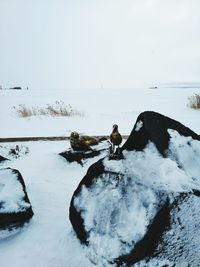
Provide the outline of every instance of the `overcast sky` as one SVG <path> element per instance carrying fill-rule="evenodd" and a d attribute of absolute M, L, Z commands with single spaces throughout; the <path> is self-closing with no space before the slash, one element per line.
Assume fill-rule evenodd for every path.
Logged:
<path fill-rule="evenodd" d="M 38 89 L 81 88 L 116 88 L 133 87 L 137 85 L 171 82 L 200 82 L 200 0 L 194 0 L 57 0 L 0 0 L 0 83 L 3 87 L 18 86 L 27 86 Z"/>

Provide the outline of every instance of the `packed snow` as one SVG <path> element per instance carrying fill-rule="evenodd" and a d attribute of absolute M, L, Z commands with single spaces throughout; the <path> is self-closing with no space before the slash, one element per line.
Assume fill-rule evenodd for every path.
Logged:
<path fill-rule="evenodd" d="M 125 175 L 129 177 L 132 177 L 140 183 L 147 185 L 150 187 L 159 188 L 165 191 L 172 192 L 181 192 L 191 190 L 192 185 L 192 179 L 186 175 L 184 171 L 179 168 L 176 162 L 168 158 L 163 158 L 158 152 L 154 145 L 151 143 L 141 152 L 136 152 L 134 153 L 125 151 L 123 154 L 125 158 L 119 162 L 115 161 L 111 161 L 105 160 L 105 164 L 106 170 L 111 171 Z"/>
<path fill-rule="evenodd" d="M 83 266 L 87 267 L 98 266 L 109 266 L 108 259 L 114 258 L 120 251 L 124 253 L 129 251 L 132 245 L 139 240 L 145 231 L 147 225 L 152 219 L 158 206 L 157 195 L 151 188 L 155 188 L 169 193 L 189 192 L 200 187 L 199 177 L 200 169 L 200 149 L 199 142 L 179 136 L 177 132 L 169 130 L 171 138 L 169 158 L 162 158 L 152 143 L 142 152 L 134 153 L 124 152 L 125 159 L 117 162 L 105 160 L 105 165 L 108 170 L 120 173 L 120 183 L 129 183 L 135 186 L 127 191 L 124 200 L 118 204 L 122 194 L 120 187 L 115 189 L 116 181 L 112 181 L 107 188 L 102 188 L 101 182 L 96 184 L 93 193 L 84 188 L 82 193 L 85 197 L 76 200 L 79 207 L 87 205 L 89 209 L 85 212 L 86 226 L 89 230 L 95 217 L 98 223 L 96 230 L 97 235 L 91 236 L 91 246 L 85 247 L 80 244 L 70 224 L 68 211 L 72 194 L 86 173 L 89 166 L 98 160 L 101 156 L 86 160 L 83 167 L 76 163 L 69 163 L 57 154 L 69 148 L 69 141 L 1 143 L 0 148 L 0 155 L 7 156 L 10 160 L 1 163 L 0 168 L 10 167 L 19 170 L 24 179 L 28 195 L 33 208 L 34 216 L 22 229 L 11 237 L 0 241 L 0 267 L 7 267 L 19 266 L 24 267 L 50 267 Z M 1 126 L 0 137 L 39 136 L 69 136 L 72 130 L 85 134 L 104 135 L 110 134 L 113 124 L 117 123 L 122 134 L 129 135 L 140 112 L 147 110 L 156 111 L 179 121 L 200 134 L 199 111 L 190 109 L 187 105 L 189 96 L 200 92 L 198 88 L 159 88 L 155 90 L 150 90 L 146 88 L 109 90 L 104 89 L 94 90 L 39 91 L 39 90 L 16 91 L 0 90 L 0 120 Z M 61 100 L 84 113 L 85 117 L 48 117 L 44 116 L 25 118 L 19 118 L 12 107 L 22 104 L 29 106 L 44 106 L 57 100 Z M 162 266 L 169 263 L 160 257 L 149 261 L 142 261 L 136 265 L 140 267 L 149 266 Z M 131 237 L 125 220 L 134 221 L 136 230 Z M 14 149 L 17 143 L 22 150 L 18 158 L 9 154 L 10 149 Z M 102 228 L 103 223 L 112 215 L 113 221 Z M 130 202 L 129 195 L 135 192 L 134 201 Z M 144 192 L 139 192 L 142 183 Z M 95 202 L 89 201 L 94 199 L 92 194 L 96 195 Z M 99 213 L 94 209 L 97 204 Z M 142 127 L 139 123 L 138 130 Z M 102 179 L 108 179 L 105 175 Z M 134 213 L 128 211 L 134 209 Z M 116 229 L 116 222 L 119 223 Z M 102 237 L 98 233 L 103 233 Z M 121 241 L 125 241 L 123 246 Z M 110 235 L 107 234 L 110 229 Z"/>

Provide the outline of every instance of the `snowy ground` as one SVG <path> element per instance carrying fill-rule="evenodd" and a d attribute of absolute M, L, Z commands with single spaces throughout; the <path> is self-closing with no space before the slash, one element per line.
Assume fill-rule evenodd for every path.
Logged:
<path fill-rule="evenodd" d="M 0 91 L 0 122 L 1 126 L 0 137 L 33 136 L 64 136 L 75 130 L 82 133 L 100 135 L 108 135 L 114 123 L 119 124 L 119 129 L 122 134 L 129 134 L 132 129 L 137 117 L 142 111 L 151 110 L 159 112 L 178 120 L 198 133 L 200 133 L 199 117 L 200 113 L 187 107 L 188 97 L 196 93 L 200 93 L 200 88 L 169 88 L 149 89 L 142 89 L 111 90 L 101 89 L 93 91 L 89 90 L 48 91 Z M 68 148 L 69 144 L 67 141 L 58 141 L 54 142 L 37 142 L 17 143 L 29 147 L 29 153 L 11 161 L 2 163 L 0 167 L 9 167 L 19 169 L 25 181 L 29 198 L 33 207 L 34 215 L 30 222 L 20 232 L 8 239 L 0 241 L 0 267 L 19 267 L 53 267 L 80 266 L 87 267 L 94 266 L 88 258 L 89 250 L 81 246 L 73 232 L 68 217 L 69 205 L 73 192 L 91 164 L 97 161 L 98 157 L 91 159 L 82 167 L 76 163 L 67 163 L 65 159 L 59 156 L 58 153 Z M 86 114 L 84 117 L 63 118 L 35 117 L 26 119 L 17 117 L 12 108 L 21 104 L 33 106 L 44 106 L 49 103 L 53 103 L 57 100 L 61 100 Z M 15 146 L 15 143 L 0 144 L 9 148 Z M 0 148 L 0 152 L 6 151 Z"/>
<path fill-rule="evenodd" d="M 31 142 L 26 144 L 29 148 L 29 154 L 0 165 L 3 167 L 9 167 L 17 169 L 20 171 L 25 181 L 29 198 L 33 207 L 34 215 L 30 222 L 22 229 L 20 233 L 5 240 L 0 240 L 0 267 L 7 267 L 19 266 L 24 267 L 31 266 L 45 267 L 88 266 L 92 266 L 86 255 L 86 251 L 82 248 L 73 233 L 68 217 L 68 209 L 72 194 L 80 180 L 84 175 L 89 165 L 96 161 L 97 158 L 91 160 L 83 167 L 76 163 L 69 164 L 65 159 L 57 154 L 69 145 L 68 143 L 61 141 L 59 142 Z M 3 144 L 11 148 L 14 144 Z"/>
<path fill-rule="evenodd" d="M 156 111 L 180 121 L 195 131 L 200 133 L 200 125 L 197 123 L 199 118 L 199 111 L 191 110 L 187 105 L 188 101 L 188 97 L 196 93 L 200 93 L 200 89 L 196 88 L 166 88 L 162 87 L 157 89 L 140 88 L 136 89 L 102 89 L 90 90 L 92 89 L 74 90 L 43 91 L 35 90 L 0 90 L 0 120 L 1 126 L 0 137 L 27 136 L 52 136 L 57 135 L 65 136 L 70 134 L 70 132 L 75 130 L 82 133 L 98 135 L 106 135 L 110 133 L 112 125 L 115 123 L 119 124 L 119 129 L 123 135 L 129 134 L 132 129 L 138 115 L 145 110 L 151 110 Z M 13 107 L 21 104 L 25 104 L 30 107 L 35 106 L 45 107 L 45 105 L 54 103 L 56 100 L 63 101 L 67 104 L 71 104 L 72 107 L 84 113 L 85 117 L 76 117 L 70 118 L 62 117 L 58 118 L 44 117 L 18 118 L 14 111 Z"/>

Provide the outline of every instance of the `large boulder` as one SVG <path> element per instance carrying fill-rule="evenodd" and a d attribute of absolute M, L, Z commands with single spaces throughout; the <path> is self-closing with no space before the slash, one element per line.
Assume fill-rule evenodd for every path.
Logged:
<path fill-rule="evenodd" d="M 0 169 L 0 238 L 4 237 L 6 230 L 10 231 L 20 227 L 32 217 L 33 213 L 32 209 L 26 190 L 25 184 L 23 180 L 22 176 L 19 171 L 14 169 L 8 168 Z"/>
<path fill-rule="evenodd" d="M 199 214 L 200 194 L 200 147 L 199 136 L 189 129 L 178 122 L 154 112 L 144 112 L 139 116 L 132 132 L 122 149 L 124 158 L 120 160 L 111 160 L 107 157 L 98 161 L 90 167 L 75 191 L 70 204 L 70 220 L 78 238 L 84 244 L 89 245 L 89 257 L 94 263 L 105 265 L 112 262 L 121 265 L 129 266 L 143 260 L 145 264 L 141 266 L 146 266 L 146 261 L 156 260 L 156 265 L 161 260 L 176 264 L 190 263 L 190 256 L 194 258 L 200 247 L 198 240 L 200 233 L 200 218 Z M 193 253 L 188 254 L 187 249 L 196 245 Z M 186 250 L 181 246 L 181 242 L 185 243 Z M 175 258 L 175 253 L 171 249 L 178 252 Z M 191 229 L 187 235 L 187 228 Z M 196 239 L 191 239 L 196 234 Z M 192 210 L 188 214 L 187 210 Z"/>
<path fill-rule="evenodd" d="M 133 246 L 135 249 L 133 255 L 132 262 L 136 262 L 152 253 L 157 245 L 160 236 L 169 224 L 169 201 L 168 197 L 163 190 L 155 190 L 134 177 L 128 176 L 124 173 L 116 172 L 112 168 L 113 163 L 103 159 L 92 165 L 74 193 L 70 207 L 70 219 L 79 240 L 84 244 L 90 245 L 93 251 L 91 257 L 91 261 L 98 263 L 103 259 L 109 261 L 113 261 L 120 256 L 132 251 Z M 115 261 L 119 264 L 125 262 L 120 258 Z"/>
<path fill-rule="evenodd" d="M 163 115 L 155 112 L 149 111 L 141 113 L 138 117 L 133 129 L 128 139 L 122 148 L 124 150 L 133 151 L 131 150 L 136 150 L 140 151 L 144 149 L 148 142 L 153 142 L 158 150 L 162 155 L 166 156 L 168 150 L 169 142 L 170 138 L 169 129 L 177 131 L 181 136 L 190 137 L 195 140 L 200 140 L 200 136 L 194 132 L 190 129 L 179 122 Z"/>

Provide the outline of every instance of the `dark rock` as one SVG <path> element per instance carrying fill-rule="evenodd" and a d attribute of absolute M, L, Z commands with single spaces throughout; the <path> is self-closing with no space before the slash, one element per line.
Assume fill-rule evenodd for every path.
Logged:
<path fill-rule="evenodd" d="M 67 160 L 67 161 L 71 163 L 72 162 L 76 162 L 83 166 L 84 163 L 87 159 L 92 158 L 93 158 L 100 155 L 102 153 L 108 151 L 110 145 L 108 141 L 104 139 L 103 138 L 100 142 L 100 145 L 92 147 L 94 148 L 87 151 L 77 151 L 70 148 L 67 150 L 58 154 L 63 157 Z"/>
<path fill-rule="evenodd" d="M 87 244 L 88 242 L 87 243 L 88 234 L 84 226 L 84 222 L 81 216 L 80 211 L 78 211 L 74 205 L 74 199 L 80 194 L 82 187 L 82 186 L 89 187 L 91 186 L 94 179 L 104 172 L 104 167 L 102 163 L 102 160 L 99 160 L 99 161 L 92 165 L 90 167 L 87 172 L 86 176 L 83 178 L 75 191 L 71 200 L 69 212 L 69 217 L 72 225 L 77 235 L 77 236 L 82 243 Z"/>
<path fill-rule="evenodd" d="M 7 160 L 8 160 L 8 159 L 2 156 L 0 156 L 0 162 Z"/>
<path fill-rule="evenodd" d="M 107 137 L 100 137 L 98 140 L 98 142 L 108 141 Z"/>
<path fill-rule="evenodd" d="M 199 266 L 200 258 L 199 250 L 200 248 L 199 240 L 200 232 L 200 215 L 199 217 L 200 209 L 200 203 L 199 192 L 195 191 L 194 193 L 182 193 L 170 207 L 170 226 L 169 230 L 165 232 L 160 239 L 157 247 L 154 254 L 158 258 L 166 259 L 175 266 Z"/>
<path fill-rule="evenodd" d="M 109 156 L 109 160 L 119 160 L 124 159 L 124 157 L 122 151 L 120 147 L 117 147 L 115 152 L 113 154 L 112 147 L 109 152 L 110 152 Z"/>
<path fill-rule="evenodd" d="M 145 258 L 152 256 L 154 252 L 158 245 L 158 243 L 162 236 L 164 232 L 169 227 L 170 223 L 170 205 L 169 201 L 166 201 L 166 202 L 163 206 L 157 213 L 153 220 L 152 224 L 149 227 L 144 237 L 137 243 L 132 251 L 126 255 L 124 255 L 116 259 L 115 262 L 117 266 L 121 266 L 125 264 L 127 265 L 125 266 L 131 266 L 135 263 Z"/>
<path fill-rule="evenodd" d="M 149 141 L 153 142 L 159 151 L 162 155 L 166 156 L 170 138 L 168 131 L 168 129 L 176 130 L 179 134 L 186 137 L 190 136 L 196 140 L 200 140 L 200 137 L 194 132 L 190 129 L 179 122 L 163 115 L 155 112 L 147 111 L 142 113 L 138 116 L 137 120 L 131 133 L 125 144 L 123 145 L 122 150 L 126 150 L 130 151 L 135 150 L 140 151 L 144 149 Z"/>
<path fill-rule="evenodd" d="M 8 168 L 0 169 L 0 230 L 4 230 L 9 229 L 9 232 L 11 229 L 15 229 L 21 226 L 26 222 L 33 216 L 33 212 L 26 190 L 25 184 L 23 180 L 22 176 L 19 171 L 14 169 Z M 6 194 L 4 193 L 6 189 Z M 13 199 L 10 198 L 13 196 Z M 9 193 L 9 197 L 7 196 Z"/>
<path fill-rule="evenodd" d="M 79 240 L 84 244 L 90 244 L 90 231 L 97 231 L 93 229 L 87 230 L 83 216 L 85 210 L 81 208 L 77 207 L 76 198 L 81 196 L 83 188 L 87 188 L 89 190 L 94 190 L 96 184 L 103 182 L 105 187 L 110 185 L 114 182 L 111 188 L 121 193 L 120 201 L 123 202 L 123 198 L 131 197 L 129 193 L 127 193 L 127 187 L 132 186 L 131 192 L 133 193 L 133 199 L 135 190 L 139 188 L 146 190 L 146 187 L 137 183 L 131 179 L 127 183 L 127 178 L 117 173 L 106 171 L 102 159 L 89 168 L 87 174 L 80 183 L 73 195 L 70 205 L 70 220 Z M 153 219 L 149 221 L 149 223 L 146 234 L 144 236 L 140 241 L 136 243 L 133 250 L 126 256 L 120 257 L 114 262 L 120 265 L 124 263 L 128 264 L 136 262 L 150 255 L 151 255 L 158 243 L 159 238 L 169 225 L 169 212 L 170 210 L 169 205 L 169 201 L 166 196 L 161 193 L 155 191 L 155 195 L 157 198 L 157 202 L 154 204 L 157 210 Z M 106 208 L 109 208 L 109 204 L 107 203 L 105 198 L 105 208 L 104 212 L 106 213 Z M 113 209 L 112 214 L 119 212 L 117 206 L 116 209 Z M 130 226 L 127 226 L 132 229 L 132 233 L 134 233 L 134 225 Z M 125 241 L 121 240 L 120 242 L 125 246 Z M 109 179 L 103 179 L 106 174 Z M 103 217 L 105 215 L 101 214 L 99 215 Z M 113 228 L 117 223 L 115 221 Z M 144 206 L 149 204 L 145 203 Z M 117 214 L 112 216 L 116 216 L 117 219 Z M 129 198 L 127 201 L 131 201 Z M 114 218 L 109 218 L 112 220 Z M 98 210 L 98 207 L 95 208 Z M 97 224 L 100 222 L 96 222 Z"/>
<path fill-rule="evenodd" d="M 77 236 L 82 243 L 94 248 L 94 254 L 99 252 L 102 253 L 104 244 L 107 242 L 104 251 L 106 255 L 101 255 L 103 259 L 113 263 L 119 266 L 131 266 L 141 260 L 150 260 L 153 258 L 166 259 L 175 264 L 179 263 L 179 258 L 183 262 L 190 262 L 186 252 L 181 244 L 182 241 L 185 247 L 189 250 L 188 239 L 192 242 L 189 235 L 193 236 L 194 242 L 194 247 L 197 241 L 194 237 L 196 231 L 200 236 L 200 221 L 197 217 L 200 211 L 200 193 L 198 189 L 192 190 L 192 189 L 174 192 L 161 187 L 159 182 L 157 188 L 154 183 L 146 182 L 138 178 L 137 172 L 135 173 L 131 161 L 138 151 L 142 151 L 146 147 L 147 143 L 152 142 L 160 153 L 165 157 L 169 157 L 170 136 L 168 129 L 177 130 L 179 139 L 182 136 L 187 137 L 191 137 L 191 140 L 200 140 L 199 136 L 191 130 L 178 122 L 155 112 L 145 112 L 140 114 L 130 136 L 122 148 L 122 158 L 109 157 L 99 160 L 91 166 L 73 194 L 70 205 L 69 217 Z M 186 156 L 181 162 L 182 170 L 195 179 L 200 178 L 195 176 L 198 172 L 198 168 L 193 172 L 188 165 L 184 167 L 184 162 L 187 158 Z M 191 147 L 194 159 L 198 161 L 198 152 L 190 145 L 186 138 L 186 146 Z M 195 253 L 189 253 L 190 256 L 194 258 L 200 246 L 196 246 Z M 187 210 L 190 210 L 191 218 L 193 219 L 187 220 Z M 92 260 L 98 265 L 98 254 Z M 141 221 L 141 225 L 137 225 L 140 221 L 140 214 L 145 214 Z M 172 228 L 174 232 L 174 237 L 170 240 Z M 166 161 L 158 153 L 158 158 Z M 190 228 L 190 233 L 187 237 L 187 229 Z M 155 175 L 157 166 L 151 175 Z M 115 246 L 120 248 L 116 253 Z M 177 165 L 173 165 L 179 171 L 180 170 Z M 190 261 L 196 263 L 195 258 Z M 174 154 L 171 159 L 177 158 Z M 109 247 L 111 247 L 111 252 L 109 255 Z M 195 227 L 194 217 L 197 223 Z M 145 229 L 141 230 L 143 224 Z M 174 149 L 173 153 L 178 152 Z M 142 221 L 145 217 L 145 222 Z M 179 233 L 177 237 L 176 232 Z"/>
<path fill-rule="evenodd" d="M 67 161 L 71 163 L 72 162 L 76 162 L 83 166 L 83 163 L 85 159 L 92 158 L 97 156 L 100 155 L 100 151 L 75 151 L 72 149 L 67 149 L 69 150 L 59 153 L 60 156 L 64 157 Z"/>

